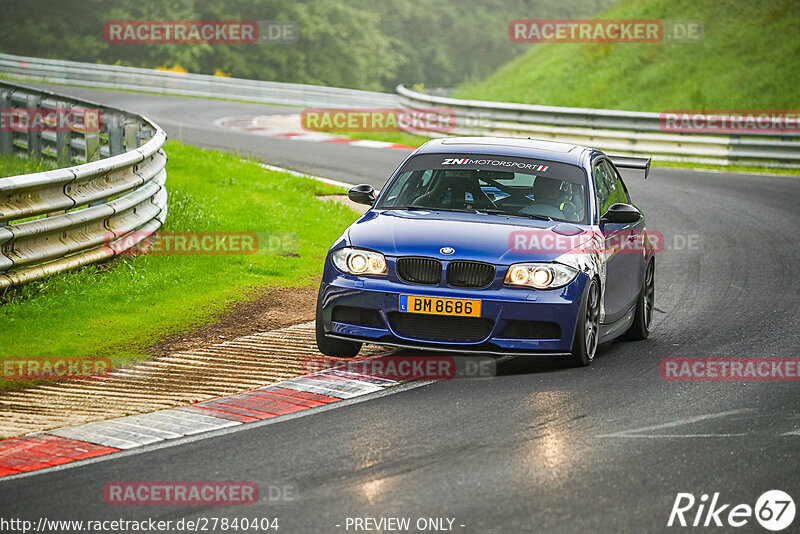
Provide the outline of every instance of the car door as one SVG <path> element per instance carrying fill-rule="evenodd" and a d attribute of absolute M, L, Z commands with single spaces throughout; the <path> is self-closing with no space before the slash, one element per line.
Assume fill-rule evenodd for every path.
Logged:
<path fill-rule="evenodd" d="M 628 274 L 628 283 L 625 287 L 625 303 L 624 308 L 628 309 L 634 305 L 642 287 L 646 264 L 643 253 L 645 232 L 645 218 L 641 217 L 637 222 L 624 226 L 619 236 L 620 244 L 623 248 L 622 252 L 623 258 L 621 263 Z M 633 204 L 619 172 L 608 159 L 604 161 L 613 173 L 615 181 L 615 187 L 619 203 Z"/>
<path fill-rule="evenodd" d="M 617 224 L 600 224 L 600 230 L 604 237 L 606 246 L 606 282 L 604 296 L 605 323 L 611 323 L 623 316 L 627 309 L 628 294 L 631 276 L 629 263 L 626 263 L 625 254 L 621 254 L 618 245 L 625 231 L 625 225 Z M 619 202 L 614 173 L 605 158 L 600 157 L 595 160 L 592 166 L 593 183 L 597 202 L 597 212 L 601 218 L 612 204 Z"/>

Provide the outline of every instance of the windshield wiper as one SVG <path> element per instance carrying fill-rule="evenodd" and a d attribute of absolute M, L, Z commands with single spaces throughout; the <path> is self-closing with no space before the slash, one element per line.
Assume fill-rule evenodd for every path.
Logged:
<path fill-rule="evenodd" d="M 413 210 L 436 211 L 453 212 L 474 213 L 478 212 L 475 210 L 461 210 L 441 208 L 434 207 L 414 206 L 407 206 L 403 207 L 382 207 L 378 209 L 397 210 Z"/>
<path fill-rule="evenodd" d="M 532 214 L 515 214 L 516 216 L 536 219 L 539 220 L 544 220 L 553 222 L 556 220 L 552 218 L 552 217 L 544 215 Z"/>
<path fill-rule="evenodd" d="M 494 209 L 487 209 L 483 210 L 476 210 L 476 213 L 480 213 L 495 214 L 512 217 L 516 217 L 531 218 L 543 220 L 554 221 L 554 219 L 548 216 L 515 212 L 507 212 L 502 210 Z"/>
<path fill-rule="evenodd" d="M 464 213 L 487 214 L 492 214 L 513 217 L 531 218 L 540 220 L 555 221 L 552 217 L 543 215 L 520 213 L 512 213 L 497 209 L 453 209 L 432 207 L 412 206 L 408 206 L 404 207 L 382 207 L 378 209 L 393 210 L 417 210 L 430 211 L 449 212 Z"/>

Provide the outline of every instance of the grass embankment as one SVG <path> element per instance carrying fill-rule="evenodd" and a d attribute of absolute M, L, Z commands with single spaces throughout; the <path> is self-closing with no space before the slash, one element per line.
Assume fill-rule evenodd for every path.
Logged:
<path fill-rule="evenodd" d="M 799 92 L 797 82 L 800 65 L 800 5 L 792 0 L 767 0 L 755 3 L 732 0 L 626 0 L 599 15 L 600 19 L 700 20 L 703 25 L 703 38 L 700 42 L 680 43 L 554 43 L 538 44 L 501 67 L 487 79 L 458 87 L 453 94 L 456 98 L 561 106 L 661 112 L 667 110 L 797 110 Z M 800 170 L 658 161 L 656 166 L 799 175 Z M 425 142 L 425 138 L 403 134 L 383 134 L 382 140 L 417 146 Z M 379 138 L 371 133 L 357 138 Z"/>
<path fill-rule="evenodd" d="M 343 204 L 318 200 L 315 195 L 341 193 L 340 189 L 316 181 L 262 169 L 255 163 L 242 161 L 239 156 L 195 148 L 172 141 L 165 148 L 168 155 L 168 217 L 164 232 L 258 232 L 260 249 L 256 255 L 143 255 L 117 258 L 109 262 L 51 276 L 6 292 L 0 305 L 0 357 L 71 356 L 111 357 L 115 366 L 146 357 L 144 348 L 170 335 L 207 323 L 233 303 L 251 298 L 256 288 L 272 286 L 312 286 L 319 275 L 327 248 L 357 215 Z M 0 381 L 0 390 L 21 384 Z M 0 160 L 0 173 L 6 172 L 6 159 Z"/>
<path fill-rule="evenodd" d="M 32 173 L 48 171 L 56 168 L 55 164 L 47 160 L 42 160 L 32 159 L 15 155 L 5 154 L 0 154 L 0 178 L 5 177 Z"/>
<path fill-rule="evenodd" d="M 694 43 L 552 43 L 535 45 L 529 51 L 506 64 L 485 80 L 457 88 L 454 97 L 545 105 L 650 111 L 675 110 L 763 110 L 796 109 L 798 102 L 798 74 L 800 66 L 800 8 L 795 0 L 766 0 L 758 2 L 742 2 L 738 0 L 626 0 L 602 14 L 597 18 L 615 19 L 701 20 L 705 33 L 702 41 Z"/>

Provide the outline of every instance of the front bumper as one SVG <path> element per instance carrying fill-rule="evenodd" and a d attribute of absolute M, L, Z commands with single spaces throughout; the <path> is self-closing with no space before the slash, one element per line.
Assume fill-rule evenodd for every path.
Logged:
<path fill-rule="evenodd" d="M 330 336 L 387 345 L 433 350 L 506 354 L 568 354 L 571 350 L 580 305 L 589 276 L 583 272 L 571 283 L 563 288 L 552 290 L 521 289 L 495 286 L 485 289 L 468 289 L 445 286 L 416 285 L 385 278 L 349 276 L 328 268 L 320 288 L 321 316 L 325 333 Z M 478 299 L 482 301 L 480 321 L 465 321 L 459 317 L 426 315 L 398 312 L 400 294 L 447 298 Z M 354 309 L 368 312 L 352 313 Z M 340 313 L 344 309 L 351 313 Z"/>

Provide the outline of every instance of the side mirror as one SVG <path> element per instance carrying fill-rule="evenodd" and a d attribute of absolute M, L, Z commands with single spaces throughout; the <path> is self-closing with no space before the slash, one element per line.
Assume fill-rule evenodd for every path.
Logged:
<path fill-rule="evenodd" d="M 376 197 L 374 189 L 371 185 L 365 184 L 361 184 L 355 186 L 349 190 L 348 195 L 349 199 L 354 202 L 371 206 L 375 203 Z"/>
<path fill-rule="evenodd" d="M 621 203 L 614 203 L 600 219 L 601 224 L 609 223 L 614 224 L 619 224 L 634 223 L 640 220 L 642 216 L 641 212 L 635 207 L 629 204 Z"/>

